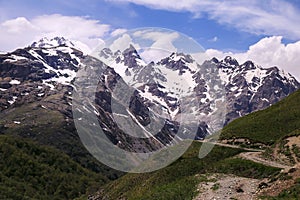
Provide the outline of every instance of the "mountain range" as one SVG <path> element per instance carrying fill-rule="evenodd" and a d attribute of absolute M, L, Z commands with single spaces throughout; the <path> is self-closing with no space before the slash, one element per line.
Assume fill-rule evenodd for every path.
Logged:
<path fill-rule="evenodd" d="M 102 82 L 103 86 L 110 89 L 101 92 L 98 96 L 102 99 L 102 104 L 98 103 L 99 109 L 107 109 L 109 102 L 103 103 L 104 96 L 112 96 L 114 88 L 119 79 L 123 79 L 125 83 L 135 91 L 135 104 L 131 99 L 131 107 L 126 115 L 132 115 L 139 126 L 145 126 L 150 123 L 149 110 L 173 122 L 173 127 L 183 114 L 191 115 L 199 120 L 197 138 L 203 138 L 213 130 L 219 129 L 231 121 L 252 112 L 266 108 L 282 99 L 297 90 L 300 84 L 292 75 L 276 67 L 266 68 L 256 65 L 251 61 L 240 64 L 233 58 L 228 56 L 222 60 L 214 58 L 198 64 L 191 55 L 175 52 L 157 62 L 144 63 L 136 49 L 131 45 L 123 51 L 112 52 L 109 48 L 102 49 L 95 58 L 101 60 L 99 66 L 111 74 L 108 86 L 107 79 Z M 90 58 L 70 41 L 64 38 L 57 37 L 50 40 L 45 38 L 25 48 L 9 53 L 0 55 L 0 88 L 1 92 L 0 107 L 1 112 L 7 112 L 20 106 L 34 102 L 38 102 L 43 109 L 58 111 L 63 114 L 66 121 L 72 121 L 72 97 L 76 75 L 79 69 L 86 65 L 86 60 Z M 15 122 L 8 122 L 4 126 L 10 126 L 9 124 Z M 106 72 L 98 78 L 104 78 Z M 217 119 L 212 119 L 214 115 L 218 115 Z M 112 121 L 114 116 L 109 116 Z M 91 108 L 93 112 L 97 110 Z"/>

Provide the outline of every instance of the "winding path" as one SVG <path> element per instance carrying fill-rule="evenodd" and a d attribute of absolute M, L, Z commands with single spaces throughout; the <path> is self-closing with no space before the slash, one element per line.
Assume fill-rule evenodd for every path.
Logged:
<path fill-rule="evenodd" d="M 281 168 L 285 169 L 289 169 L 292 167 L 288 165 L 284 165 L 280 163 L 274 161 L 268 160 L 262 157 L 261 156 L 261 152 L 243 152 L 238 155 L 238 157 L 245 159 L 250 160 L 257 163 L 261 163 L 261 164 L 273 167 Z"/>
<path fill-rule="evenodd" d="M 219 146 L 229 147 L 231 148 L 242 149 L 248 152 L 242 152 L 236 156 L 245 159 L 250 160 L 254 162 L 269 166 L 280 168 L 287 170 L 291 168 L 292 167 L 288 165 L 284 165 L 275 161 L 268 160 L 262 157 L 261 155 L 265 150 L 249 148 L 244 148 L 237 145 L 233 145 L 215 142 L 211 142 L 207 141 L 203 140 L 205 141 L 197 141 L 203 143 L 207 143 Z"/>

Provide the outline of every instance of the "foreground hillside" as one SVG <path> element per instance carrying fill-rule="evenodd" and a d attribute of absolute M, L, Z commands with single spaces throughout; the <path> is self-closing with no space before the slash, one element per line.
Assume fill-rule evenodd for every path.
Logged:
<path fill-rule="evenodd" d="M 16 200 L 31 199 L 74 199 L 88 194 L 94 191 L 99 186 L 108 181 L 108 179 L 101 175 L 84 168 L 74 161 L 67 155 L 53 148 L 40 146 L 36 143 L 16 137 L 0 135 L 0 199 L 12 199 Z"/>

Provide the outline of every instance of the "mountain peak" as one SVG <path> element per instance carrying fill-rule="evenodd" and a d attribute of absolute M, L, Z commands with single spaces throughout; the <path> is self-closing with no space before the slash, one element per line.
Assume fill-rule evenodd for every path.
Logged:
<path fill-rule="evenodd" d="M 104 50 L 103 48 L 99 54 L 101 58 L 102 57 L 106 59 L 110 57 L 112 57 L 113 53 L 111 50 L 112 49 L 106 48 L 104 48 Z"/>
<path fill-rule="evenodd" d="M 75 45 L 71 41 L 66 39 L 63 37 L 55 37 L 50 39 L 46 37 L 42 38 L 38 41 L 34 42 L 30 45 L 31 47 L 42 48 L 50 48 L 60 46 L 62 45 L 74 47 Z"/>
<path fill-rule="evenodd" d="M 259 66 L 257 66 L 251 61 L 249 60 L 247 61 L 242 65 L 244 69 L 245 68 L 247 70 L 255 69 Z"/>
<path fill-rule="evenodd" d="M 128 49 L 135 50 L 137 49 L 131 44 L 130 45 Z"/>
<path fill-rule="evenodd" d="M 193 61 L 193 59 L 190 55 L 182 53 L 173 52 L 169 57 L 171 57 L 169 58 L 176 62 L 181 61 L 189 63 L 192 63 Z"/>
<path fill-rule="evenodd" d="M 219 60 L 215 57 L 213 57 L 210 61 L 214 63 L 219 63 Z"/>
<path fill-rule="evenodd" d="M 130 45 L 130 46 L 122 52 L 124 53 L 122 54 L 127 55 L 131 55 L 135 57 L 139 57 L 139 56 L 135 47 L 131 44 Z"/>
<path fill-rule="evenodd" d="M 239 66 L 239 64 L 237 60 L 236 59 L 231 57 L 232 56 L 227 56 L 221 61 L 230 65 L 237 66 Z"/>
<path fill-rule="evenodd" d="M 30 46 L 30 47 L 37 48 L 52 48 L 62 46 L 70 47 L 78 50 L 84 53 L 85 54 L 89 54 L 91 51 L 91 49 L 85 44 L 79 41 L 73 41 L 66 39 L 63 37 L 55 37 L 50 39 L 46 37 L 42 38 L 38 41 L 33 42 Z"/>

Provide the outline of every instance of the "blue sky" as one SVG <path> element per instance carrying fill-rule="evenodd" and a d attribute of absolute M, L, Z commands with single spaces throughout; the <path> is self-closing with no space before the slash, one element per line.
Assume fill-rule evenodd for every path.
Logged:
<path fill-rule="evenodd" d="M 108 24 L 115 28 L 122 28 L 129 29 L 141 27 L 160 27 L 172 29 L 188 35 L 192 37 L 206 48 L 213 48 L 222 50 L 241 51 L 245 50 L 252 44 L 264 37 L 270 35 L 278 35 L 276 31 L 265 34 L 256 34 L 238 28 L 231 24 L 225 23 L 221 23 L 214 19 L 206 13 L 203 13 L 201 17 L 195 17 L 195 13 L 187 9 L 177 10 L 166 8 L 162 5 L 155 8 L 144 3 L 137 4 L 133 3 L 117 1 L 83 0 L 25 0 L 11 0 L 9 1 L 0 1 L 0 6 L 1 10 L 0 19 L 2 22 L 6 20 L 22 16 L 31 19 L 39 15 L 52 14 L 58 14 L 70 16 L 87 16 L 91 19 L 99 20 L 102 23 Z M 295 9 L 299 9 L 300 0 L 288 1 Z M 285 35 L 283 42 L 291 42 L 300 38 L 294 37 L 290 37 Z M 168 2 L 171 4 L 172 0 Z"/>
<path fill-rule="evenodd" d="M 163 0 L 62 0 L 0 0 L 0 32 L 1 36 L 0 43 L 0 51 L 8 51 L 29 44 L 40 37 L 46 36 L 50 37 L 56 34 L 78 40 L 90 45 L 98 39 L 106 40 L 115 29 L 130 29 L 144 27 L 160 27 L 176 30 L 193 38 L 206 49 L 211 49 L 210 53 L 221 56 L 227 53 L 237 56 L 240 60 L 251 59 L 256 56 L 258 64 L 283 65 L 284 61 L 281 57 L 269 61 L 258 58 L 263 45 L 270 45 L 270 49 L 276 47 L 279 52 L 284 51 L 286 57 L 292 61 L 288 67 L 280 66 L 289 69 L 297 62 L 295 54 L 299 53 L 298 42 L 300 38 L 300 0 L 285 1 L 281 0 L 267 0 L 263 1 L 257 0 L 248 1 L 242 0 L 216 0 L 212 1 L 204 0 L 167 1 Z M 257 51 L 249 53 L 251 45 Z M 291 44 L 294 48 L 286 48 Z M 294 67 L 293 71 L 300 71 Z"/>

